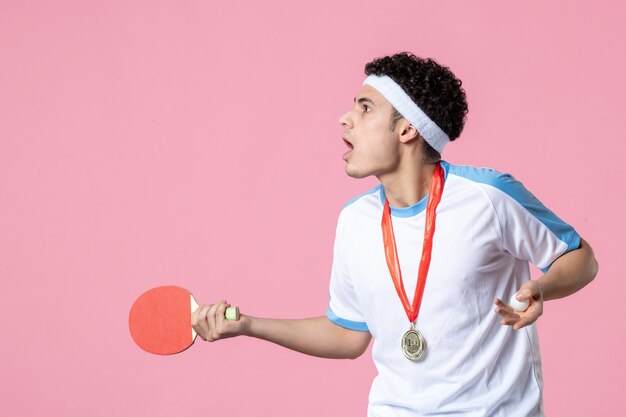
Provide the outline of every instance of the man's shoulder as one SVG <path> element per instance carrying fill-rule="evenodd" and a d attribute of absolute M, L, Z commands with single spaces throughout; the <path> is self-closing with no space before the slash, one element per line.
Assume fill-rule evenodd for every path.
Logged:
<path fill-rule="evenodd" d="M 497 184 L 510 175 L 489 167 L 478 167 L 470 165 L 462 165 L 452 164 L 442 161 L 442 165 L 447 174 L 464 178 L 477 183 L 489 184 L 493 185 Z"/>
<path fill-rule="evenodd" d="M 480 186 L 489 186 L 502 192 L 508 195 L 513 196 L 521 192 L 525 191 L 523 186 L 512 174 L 503 172 L 489 167 L 477 167 L 469 165 L 458 165 L 442 162 L 447 175 L 450 175 L 458 177 Z"/>
<path fill-rule="evenodd" d="M 380 183 L 367 191 L 356 196 L 347 201 L 342 208 L 342 213 L 347 208 L 356 204 L 357 205 L 365 199 L 370 198 L 375 198 L 379 195 L 378 191 L 379 192 L 382 186 Z"/>
<path fill-rule="evenodd" d="M 343 206 L 339 214 L 338 222 L 338 226 L 341 230 L 347 228 L 351 230 L 362 227 L 364 224 L 368 224 L 372 219 L 379 218 L 382 205 L 381 200 L 381 194 L 382 184 L 377 184 L 376 186 L 348 200 Z"/>

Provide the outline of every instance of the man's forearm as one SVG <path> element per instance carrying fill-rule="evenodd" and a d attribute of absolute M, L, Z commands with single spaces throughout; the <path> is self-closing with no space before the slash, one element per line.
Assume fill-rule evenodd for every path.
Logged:
<path fill-rule="evenodd" d="M 582 288 L 594 279 L 598 271 L 598 264 L 594 256 L 593 251 L 587 242 L 581 239 L 581 247 L 566 254 L 557 259 L 550 268 L 548 272 L 541 277 L 538 281 L 541 287 L 543 298 L 545 300 L 555 299 L 564 297 L 574 293 Z"/>
<path fill-rule="evenodd" d="M 318 357 L 344 359 L 353 359 L 359 356 L 366 350 L 371 338 L 370 333 L 351 330 L 338 326 L 331 322 L 324 316 L 302 319 L 291 320 L 285 319 L 271 319 L 252 317 L 248 316 L 250 323 L 247 335 L 272 342 L 293 350 Z"/>

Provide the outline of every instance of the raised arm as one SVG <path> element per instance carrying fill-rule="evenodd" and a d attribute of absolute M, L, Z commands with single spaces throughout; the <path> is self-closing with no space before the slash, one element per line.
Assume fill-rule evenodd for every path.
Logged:
<path fill-rule="evenodd" d="M 287 319 L 271 319 L 254 317 L 242 314 L 239 321 L 229 321 L 224 318 L 225 309 L 230 306 L 224 300 L 215 304 L 200 306 L 193 315 L 192 324 L 195 330 L 203 340 L 212 341 L 242 335 L 263 339 L 302 353 L 319 357 L 341 359 L 353 359 L 358 357 L 367 349 L 372 335 L 368 332 L 357 331 L 344 328 L 333 323 L 324 316 L 293 320 Z"/>

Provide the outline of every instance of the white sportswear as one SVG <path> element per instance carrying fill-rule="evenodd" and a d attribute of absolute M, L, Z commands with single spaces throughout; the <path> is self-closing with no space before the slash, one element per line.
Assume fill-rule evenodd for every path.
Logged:
<path fill-rule="evenodd" d="M 416 327 L 426 339 L 426 352 L 420 361 L 412 362 L 405 358 L 401 349 L 401 337 L 409 328 L 408 319 L 395 289 L 386 263 L 381 228 L 382 211 L 385 198 L 384 189 L 380 184 L 368 192 L 351 200 L 342 210 L 337 224 L 327 317 L 336 324 L 350 329 L 370 332 L 374 339 L 372 356 L 378 372 L 370 390 L 368 417 L 461 416 L 494 416 L 519 417 L 542 416 L 542 371 L 537 332 L 534 324 L 516 332 L 509 326 L 502 325 L 492 303 L 495 297 L 508 300 L 530 276 L 529 262 L 546 271 L 558 257 L 580 246 L 580 237 L 573 228 L 559 219 L 511 176 L 487 169 L 441 163 L 445 174 L 444 192 L 438 208 L 431 263 Z M 413 298 L 423 243 L 426 197 L 409 208 L 390 208 L 404 285 L 410 302 Z"/>

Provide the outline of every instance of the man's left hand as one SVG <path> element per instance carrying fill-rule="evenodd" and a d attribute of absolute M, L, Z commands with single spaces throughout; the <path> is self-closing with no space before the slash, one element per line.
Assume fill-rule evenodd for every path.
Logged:
<path fill-rule="evenodd" d="M 522 285 L 515 295 L 519 301 L 529 300 L 529 306 L 524 312 L 514 311 L 512 307 L 497 298 L 493 301 L 496 306 L 495 312 L 502 317 L 501 324 L 506 325 L 513 326 L 514 330 L 518 330 L 525 326 L 532 324 L 543 314 L 543 298 L 540 285 L 537 281 L 529 280 Z"/>

